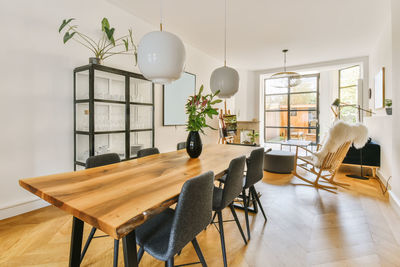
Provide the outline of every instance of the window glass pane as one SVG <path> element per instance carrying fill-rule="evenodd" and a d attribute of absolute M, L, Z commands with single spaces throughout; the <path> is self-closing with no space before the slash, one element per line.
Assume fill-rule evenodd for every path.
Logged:
<path fill-rule="evenodd" d="M 357 81 L 360 77 L 360 66 L 356 66 L 354 67 L 349 68 L 341 70 L 340 71 L 340 87 L 344 87 L 348 86 L 357 85 Z"/>
<path fill-rule="evenodd" d="M 86 160 L 89 156 L 89 135 L 86 135 L 76 134 L 76 161 L 83 163 L 86 163 Z"/>
<path fill-rule="evenodd" d="M 125 133 L 117 133 L 115 134 L 99 134 L 95 135 L 95 155 L 99 155 L 109 153 L 117 153 L 120 157 L 121 159 L 125 159 Z"/>
<path fill-rule="evenodd" d="M 265 142 L 279 142 L 287 140 L 287 128 L 265 128 Z"/>
<path fill-rule="evenodd" d="M 142 131 L 140 132 L 131 132 L 130 135 L 130 151 L 131 157 L 136 157 L 139 150 L 152 147 L 152 131 Z"/>
<path fill-rule="evenodd" d="M 114 104 L 99 102 L 95 102 L 95 131 L 110 131 L 125 130 L 125 105 L 121 104 Z"/>
<path fill-rule="evenodd" d="M 316 110 L 317 106 L 317 94 L 315 93 L 305 93 L 303 94 L 291 94 L 290 97 L 290 109 L 293 110 L 304 110 L 311 109 Z"/>
<path fill-rule="evenodd" d="M 316 127 L 317 123 L 317 112 L 315 111 L 292 111 L 294 110 L 290 111 L 290 121 L 291 127 Z"/>
<path fill-rule="evenodd" d="M 152 84 L 150 81 L 139 79 L 134 78 L 130 78 L 130 102 L 148 103 L 152 103 Z"/>
<path fill-rule="evenodd" d="M 151 129 L 153 124 L 153 108 L 152 106 L 144 105 L 131 105 L 130 108 L 130 122 L 131 130 L 140 129 Z"/>
<path fill-rule="evenodd" d="M 301 83 L 297 86 L 291 88 L 291 92 L 304 92 L 317 91 L 317 77 L 304 77 L 302 78 L 301 79 Z"/>
<path fill-rule="evenodd" d="M 286 84 L 287 84 L 287 79 L 266 79 L 265 82 L 265 94 L 284 94 L 288 92 L 288 91 L 287 87 L 283 88 L 277 87 L 275 86 L 282 86 Z"/>
<path fill-rule="evenodd" d="M 121 75 L 95 70 L 94 91 L 94 95 L 95 99 L 100 99 L 118 101 L 125 101 L 125 77 Z"/>
<path fill-rule="evenodd" d="M 287 126 L 287 111 L 282 111 L 280 112 L 265 112 L 265 124 L 266 126 L 285 127 Z"/>
<path fill-rule="evenodd" d="M 356 123 L 358 120 L 358 110 L 355 108 L 350 106 L 340 107 L 340 119 L 341 119 L 346 122 L 351 123 Z"/>
<path fill-rule="evenodd" d="M 358 96 L 357 87 L 355 86 L 353 87 L 349 87 L 340 89 L 340 99 L 342 104 L 357 104 L 358 102 Z"/>
<path fill-rule="evenodd" d="M 86 69 L 86 71 L 78 72 L 75 74 L 76 82 L 76 99 L 78 100 L 85 99 L 89 99 L 89 73 Z"/>
<path fill-rule="evenodd" d="M 304 129 L 295 128 L 291 128 L 290 131 L 290 139 L 301 140 L 303 140 L 315 142 L 317 141 L 317 136 L 316 134 L 317 130 L 315 129 L 308 129 L 304 128 Z"/>
<path fill-rule="evenodd" d="M 269 95 L 271 96 L 266 96 L 265 103 L 266 110 L 287 110 L 287 100 L 288 96 L 286 95 Z"/>
<path fill-rule="evenodd" d="M 89 104 L 87 103 L 79 103 L 77 104 L 76 105 L 76 130 L 79 131 L 89 131 Z"/>

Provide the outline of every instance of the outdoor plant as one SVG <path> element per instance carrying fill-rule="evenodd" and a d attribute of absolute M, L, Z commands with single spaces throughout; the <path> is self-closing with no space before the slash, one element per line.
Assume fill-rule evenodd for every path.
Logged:
<path fill-rule="evenodd" d="M 219 99 L 213 100 L 219 94 L 219 90 L 214 94 L 201 95 L 203 91 L 204 87 L 202 84 L 198 93 L 193 96 L 189 97 L 185 106 L 186 110 L 186 114 L 188 114 L 187 131 L 195 131 L 193 132 L 199 131 L 204 134 L 203 128 L 207 127 L 214 130 L 216 129 L 207 124 L 206 119 L 208 116 L 211 120 L 214 115 L 218 115 L 218 110 L 212 106 L 223 101 Z"/>
<path fill-rule="evenodd" d="M 87 48 L 93 53 L 95 57 L 101 61 L 118 54 L 134 55 L 136 63 L 137 53 L 137 49 L 134 43 L 131 29 L 128 30 L 128 34 L 124 36 L 117 38 L 114 36 L 115 28 L 112 28 L 107 18 L 103 18 L 101 22 L 101 28 L 102 34 L 101 38 L 97 41 L 82 32 L 78 31 L 78 26 L 71 23 L 76 19 L 72 18 L 68 19 L 64 19 L 61 24 L 59 28 L 59 34 L 64 30 L 63 42 L 66 43 L 70 40 L 73 40 Z"/>
<path fill-rule="evenodd" d="M 259 135 L 259 133 L 257 132 L 250 132 L 252 133 L 248 133 L 248 135 L 250 138 L 251 143 L 254 144 L 256 139 Z"/>
<path fill-rule="evenodd" d="M 390 99 L 385 99 L 385 106 L 390 108 L 392 105 L 392 100 Z"/>

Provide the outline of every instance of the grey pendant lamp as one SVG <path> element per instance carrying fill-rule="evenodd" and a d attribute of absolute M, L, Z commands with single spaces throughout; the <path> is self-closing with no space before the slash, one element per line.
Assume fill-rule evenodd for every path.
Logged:
<path fill-rule="evenodd" d="M 224 66 L 216 69 L 212 72 L 210 80 L 210 88 L 213 93 L 220 91 L 218 97 L 223 98 L 229 98 L 234 95 L 235 95 L 239 88 L 239 75 L 237 71 L 233 68 L 226 66 L 226 53 L 227 31 L 227 1 L 225 0 L 225 8 L 224 31 L 225 34 L 224 39 Z"/>

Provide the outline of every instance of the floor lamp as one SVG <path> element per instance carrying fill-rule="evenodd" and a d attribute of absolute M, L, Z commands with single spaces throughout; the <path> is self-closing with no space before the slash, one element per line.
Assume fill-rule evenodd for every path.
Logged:
<path fill-rule="evenodd" d="M 360 105 L 355 105 L 343 103 L 342 104 L 339 98 L 338 98 L 331 104 L 331 109 L 335 116 L 335 118 L 339 118 L 340 114 L 340 110 L 338 110 L 342 107 L 350 107 L 354 108 L 358 110 L 358 116 L 359 122 L 361 119 L 361 112 L 363 111 L 367 112 L 371 114 L 376 114 L 372 112 L 372 111 L 361 108 Z M 369 178 L 364 176 L 363 173 L 363 158 L 362 149 L 364 148 L 360 148 L 360 175 L 352 174 L 345 175 L 347 176 L 347 177 L 364 180 L 368 180 Z"/>

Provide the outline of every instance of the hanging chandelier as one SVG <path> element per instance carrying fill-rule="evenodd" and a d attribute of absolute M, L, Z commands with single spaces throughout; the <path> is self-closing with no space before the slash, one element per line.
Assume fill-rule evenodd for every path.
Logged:
<path fill-rule="evenodd" d="M 226 30 L 227 7 L 226 0 L 225 1 L 225 12 L 224 31 L 225 35 L 224 40 L 224 66 L 216 69 L 212 72 L 210 80 L 210 88 L 213 93 L 220 91 L 218 97 L 223 98 L 229 98 L 234 95 L 238 91 L 239 87 L 239 75 L 237 71 L 233 68 L 226 66 L 226 51 L 227 29 Z"/>
<path fill-rule="evenodd" d="M 154 31 L 146 34 L 141 40 L 138 46 L 138 53 L 137 57 L 138 66 L 143 76 L 154 83 L 163 84 L 169 83 L 180 78 L 184 68 L 186 54 L 184 45 L 180 38 L 169 32 L 163 31 L 162 14 L 163 9 L 162 0 L 160 0 L 160 31 Z"/>
<path fill-rule="evenodd" d="M 294 87 L 298 86 L 301 82 L 301 75 L 295 72 L 288 72 L 286 69 L 286 59 L 287 53 L 289 50 L 287 49 L 282 50 L 282 51 L 284 55 L 284 68 L 283 72 L 276 73 L 271 76 L 271 78 L 276 79 L 272 86 L 278 88 L 283 88 Z"/>

